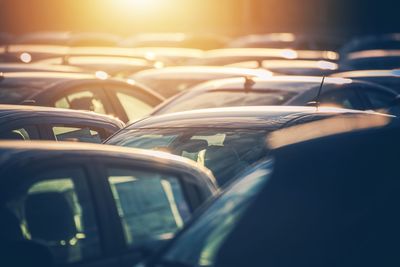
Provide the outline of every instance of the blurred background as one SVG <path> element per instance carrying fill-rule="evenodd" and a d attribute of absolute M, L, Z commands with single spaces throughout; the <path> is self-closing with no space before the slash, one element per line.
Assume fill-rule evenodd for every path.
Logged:
<path fill-rule="evenodd" d="M 35 31 L 92 31 L 111 32 L 116 34 L 125 35 L 141 32 L 154 32 L 173 31 L 235 35 L 246 33 L 277 32 L 314 33 L 350 35 L 372 33 L 395 32 L 400 20 L 398 15 L 399 1 L 393 0 L 356 0 L 350 1 L 342 0 L 195 0 L 48 0 L 0 0 L 0 31 L 4 31 L 17 34 Z"/>

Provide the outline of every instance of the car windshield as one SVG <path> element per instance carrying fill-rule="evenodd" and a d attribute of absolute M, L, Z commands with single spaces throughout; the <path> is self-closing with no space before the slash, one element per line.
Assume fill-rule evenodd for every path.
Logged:
<path fill-rule="evenodd" d="M 124 131 L 108 141 L 108 144 L 137 148 L 157 150 L 167 152 L 188 158 L 205 166 L 211 170 L 218 181 L 219 185 L 224 185 L 240 172 L 264 156 L 267 151 L 265 139 L 268 130 L 252 129 L 226 129 L 204 128 L 189 128 L 152 129 L 144 129 Z"/>
<path fill-rule="evenodd" d="M 151 77 L 148 78 L 144 77 L 145 78 L 140 78 L 136 79 L 138 82 L 143 84 L 149 87 L 163 96 L 168 98 L 169 97 L 173 96 L 182 91 L 197 84 L 205 81 L 207 79 L 171 79 L 167 79 Z"/>
<path fill-rule="evenodd" d="M 19 103 L 24 101 L 25 100 L 29 100 L 29 97 L 40 91 L 41 90 L 33 87 L 17 86 L 1 86 L 0 89 L 0 104 L 19 104 Z"/>
<path fill-rule="evenodd" d="M 268 181 L 272 170 L 273 160 L 267 160 L 256 166 L 249 172 L 240 178 L 218 198 L 190 225 L 173 241 L 159 259 L 160 263 L 158 266 L 168 266 L 174 264 L 178 266 L 191 266 L 195 267 L 202 266 L 214 266 L 217 254 L 229 235 L 240 221 L 242 216 L 255 198 Z"/>
<path fill-rule="evenodd" d="M 162 114 L 198 109 L 209 108 L 242 106 L 258 106 L 277 105 L 281 105 L 293 97 L 297 93 L 285 91 L 253 91 L 249 92 L 237 90 L 235 91 L 211 91 L 196 95 L 189 93 L 177 98 L 156 112 L 156 114 Z"/>

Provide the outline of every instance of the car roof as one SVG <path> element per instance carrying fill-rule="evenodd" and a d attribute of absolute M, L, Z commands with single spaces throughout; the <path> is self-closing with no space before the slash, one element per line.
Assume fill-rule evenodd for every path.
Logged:
<path fill-rule="evenodd" d="M 11 120 L 21 119 L 31 117 L 45 117 L 54 116 L 62 118 L 70 118 L 83 124 L 84 124 L 84 120 L 91 121 L 101 122 L 111 124 L 117 126 L 121 129 L 124 125 L 124 123 L 118 119 L 110 116 L 96 113 L 89 111 L 83 111 L 77 110 L 56 108 L 48 107 L 21 105 L 6 105 L 0 104 L 0 123 L 8 122 Z"/>
<path fill-rule="evenodd" d="M 258 68 L 260 67 L 268 69 L 282 69 L 289 68 L 310 69 L 335 70 L 338 68 L 338 64 L 333 62 L 322 60 L 303 60 L 293 59 L 295 60 L 289 59 L 273 59 L 271 60 L 254 61 L 245 61 L 229 64 L 225 66 L 234 67 L 241 67 Z"/>
<path fill-rule="evenodd" d="M 203 109 L 172 113 L 161 115 L 151 116 L 136 122 L 127 126 L 124 130 L 130 130 L 140 128 L 175 128 L 194 127 L 215 128 L 219 127 L 224 128 L 256 128 L 275 129 L 289 121 L 307 115 L 314 115 L 319 114 L 323 115 L 352 114 L 378 115 L 387 116 L 379 113 L 329 107 L 319 107 L 318 109 L 314 107 L 296 106 L 247 106 L 245 107 L 237 107 L 217 108 Z"/>
<path fill-rule="evenodd" d="M 53 158 L 57 156 L 61 156 L 65 159 L 66 155 L 71 157 L 78 156 L 94 157 L 96 156 L 115 157 L 135 160 L 166 164 L 179 167 L 179 169 L 193 172 L 198 174 L 202 174 L 206 173 L 214 183 L 214 178 L 209 170 L 195 163 L 194 161 L 167 153 L 156 151 L 107 145 L 85 143 L 71 142 L 25 141 L 0 141 L 0 165 L 4 166 L 16 160 L 21 161 L 34 157 L 37 159 L 44 158 Z"/>
<path fill-rule="evenodd" d="M 331 51 L 302 50 L 285 49 L 265 48 L 225 48 L 223 49 L 218 49 L 206 51 L 204 54 L 204 58 L 225 57 L 245 56 L 264 57 L 271 57 L 291 59 L 298 59 L 296 58 L 305 59 L 319 59 L 321 58 L 329 60 L 338 60 L 339 58 L 338 53 Z"/>
<path fill-rule="evenodd" d="M 380 50 L 376 49 L 378 50 L 369 50 L 354 52 L 348 54 L 346 58 L 348 60 L 364 59 L 371 58 L 398 57 L 400 56 L 400 50 Z"/>
<path fill-rule="evenodd" d="M 395 69 L 393 70 L 359 70 L 343 72 L 332 74 L 331 77 L 347 77 L 354 78 L 373 77 L 399 77 L 400 79 L 400 69 Z"/>
<path fill-rule="evenodd" d="M 253 69 L 241 68 L 218 66 L 176 66 L 172 67 L 168 67 L 159 69 L 153 69 L 141 71 L 133 75 L 132 77 L 137 78 L 142 78 L 154 76 L 158 78 L 163 78 L 168 79 L 168 78 L 172 79 L 188 77 L 197 77 L 200 73 L 201 75 L 214 74 L 236 75 L 239 76 L 249 76 L 268 77 L 272 76 L 272 72 L 262 69 Z"/>
<path fill-rule="evenodd" d="M 316 76 L 273 76 L 268 78 L 251 78 L 254 83 L 251 88 L 254 89 L 262 90 L 267 88 L 275 83 L 280 84 L 278 83 L 301 85 L 308 85 L 306 86 L 287 87 L 283 90 L 289 91 L 298 92 L 309 90 L 311 86 L 316 86 L 320 85 L 322 81 L 322 77 Z M 217 90 L 244 90 L 244 83 L 246 82 L 246 78 L 238 77 L 240 78 L 233 78 L 214 80 L 203 83 L 192 88 L 189 92 L 203 92 Z M 348 78 L 344 78 L 326 77 L 324 81 L 324 85 L 334 85 L 349 84 L 354 82 L 353 80 Z"/>
<path fill-rule="evenodd" d="M 20 63 L 0 63 L 0 71 L 3 72 L 52 72 L 73 73 L 84 72 L 81 68 L 73 66 L 63 65 L 50 65 L 35 63 L 30 64 Z"/>

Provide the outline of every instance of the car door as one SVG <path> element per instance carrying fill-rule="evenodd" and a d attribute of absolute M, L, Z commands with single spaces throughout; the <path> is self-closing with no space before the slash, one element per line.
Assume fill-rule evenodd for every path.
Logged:
<path fill-rule="evenodd" d="M 109 207 L 119 222 L 120 235 L 111 237 L 115 240 L 121 240 L 120 250 L 121 262 L 122 267 L 130 267 L 141 260 L 150 252 L 145 249 L 153 250 L 162 242 L 170 239 L 179 229 L 183 227 L 193 212 L 201 203 L 201 189 L 194 184 L 187 182 L 187 179 L 177 172 L 170 169 L 160 167 L 153 164 L 149 165 L 142 162 L 137 165 L 131 160 L 124 161 L 120 160 L 113 160 L 103 161 L 102 166 L 101 173 L 105 174 L 107 191 L 105 197 L 113 199 L 113 203 Z"/>
<path fill-rule="evenodd" d="M 17 219 L 22 230 L 22 237 L 33 242 L 46 246 L 53 256 L 56 266 L 75 267 L 119 267 L 117 258 L 110 256 L 109 252 L 104 244 L 103 232 L 104 223 L 98 218 L 103 218 L 101 208 L 94 197 L 96 193 L 96 185 L 91 183 L 90 172 L 85 166 L 84 161 L 79 159 L 69 160 L 64 159 L 62 163 L 55 158 L 32 161 L 19 170 L 15 170 L 20 182 L 9 191 L 11 191 L 4 206 Z M 112 246 L 112 242 L 108 245 Z"/>

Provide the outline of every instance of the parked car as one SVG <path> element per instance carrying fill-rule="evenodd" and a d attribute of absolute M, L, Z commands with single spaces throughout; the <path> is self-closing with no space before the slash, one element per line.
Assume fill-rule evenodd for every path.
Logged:
<path fill-rule="evenodd" d="M 334 37 L 326 35 L 295 34 L 291 33 L 268 33 L 266 34 L 254 34 L 237 37 L 237 38 L 232 40 L 228 45 L 228 47 L 235 48 L 280 48 L 303 49 L 320 50 L 324 50 L 328 49 L 336 51 L 342 44 L 343 40 L 339 37 Z"/>
<path fill-rule="evenodd" d="M 385 128 L 385 122 L 380 121 L 372 128 L 371 120 L 345 121 L 341 123 L 335 119 L 335 126 L 343 126 L 339 131 L 328 122 L 321 121 L 322 125 L 317 123 L 290 134 L 292 141 L 274 149 L 268 158 L 261 162 L 234 183 L 201 211 L 161 252 L 146 262 L 136 265 L 145 267 L 164 266 L 269 266 L 273 267 L 346 266 L 358 267 L 373 266 L 396 266 L 400 264 L 398 255 L 400 231 L 398 226 L 400 222 L 400 217 L 396 211 L 399 201 L 400 182 L 398 175 L 399 128 Z M 307 135 L 307 130 L 316 131 L 316 127 L 329 136 L 308 140 L 301 139 L 296 142 L 297 137 Z M 350 126 L 361 125 L 368 129 L 351 132 L 341 132 Z"/>
<path fill-rule="evenodd" d="M 211 49 L 223 48 L 230 39 L 220 34 L 190 34 L 178 32 L 168 32 L 166 33 L 142 33 L 134 35 L 122 40 L 119 46 L 126 47 L 170 47 L 191 48 L 208 50 Z"/>
<path fill-rule="evenodd" d="M 355 37 L 345 44 L 344 44 L 340 50 L 340 54 L 344 56 L 349 53 L 368 50 L 385 49 L 400 49 L 400 33 L 390 33 L 388 34 L 374 35 L 370 35 Z"/>
<path fill-rule="evenodd" d="M 77 141 L 95 143 L 101 143 L 110 136 L 124 127 L 124 123 L 117 119 L 107 116 L 91 112 L 70 110 L 42 107 L 11 105 L 0 105 L 0 140 L 42 140 L 65 141 Z"/>
<path fill-rule="evenodd" d="M 335 52 L 331 51 L 300 50 L 271 48 L 227 48 L 223 49 L 210 50 L 205 52 L 202 58 L 192 60 L 188 61 L 186 65 L 199 65 L 220 66 L 245 61 L 250 61 L 254 60 L 259 61 L 269 59 L 293 59 L 316 60 L 322 60 L 335 61 L 339 59 L 339 55 Z"/>
<path fill-rule="evenodd" d="M 272 60 L 250 61 L 237 62 L 232 64 L 226 65 L 228 67 L 239 67 L 256 69 L 261 68 L 271 71 L 277 75 L 293 75 L 316 76 L 326 76 L 331 74 L 338 70 L 339 67 L 337 63 L 329 61 L 323 60 L 307 60 L 282 59 L 278 60 Z"/>
<path fill-rule="evenodd" d="M 228 67 L 216 66 L 178 66 L 176 67 L 169 67 L 158 69 L 154 69 L 141 71 L 131 76 L 132 79 L 142 84 L 147 86 L 163 96 L 167 98 L 175 95 L 193 86 L 210 80 L 235 77 L 268 77 L 272 76 L 272 72 L 262 69 L 256 70 L 252 69 Z"/>
<path fill-rule="evenodd" d="M 395 69 L 391 70 L 363 70 L 351 71 L 336 73 L 329 76 L 333 77 L 350 78 L 364 81 L 371 82 L 385 86 L 390 88 L 395 91 L 400 93 L 400 69 Z"/>
<path fill-rule="evenodd" d="M 18 73 L 5 73 L 0 79 L 0 104 L 24 104 L 93 111 L 97 113 L 115 116 L 125 122 L 137 119 L 149 113 L 153 108 L 164 100 L 161 96 L 147 88 L 140 85 L 131 80 L 126 81 L 121 79 L 111 78 L 104 72 L 97 72 L 94 74 L 35 72 L 28 73 L 20 72 Z"/>
<path fill-rule="evenodd" d="M 293 107 L 274 107 L 244 107 L 209 109 L 176 113 L 158 116 L 152 116 L 129 125 L 106 141 L 106 144 L 138 148 L 166 151 L 170 153 L 189 158 L 202 164 L 213 172 L 220 186 L 224 186 L 234 178 L 236 174 L 244 170 L 262 157 L 268 152 L 265 147 L 266 135 L 275 130 L 307 122 L 338 115 L 346 115 L 350 116 L 361 115 L 374 117 L 387 116 L 376 113 L 368 113 L 359 111 L 333 108 Z"/>
<path fill-rule="evenodd" d="M 12 246 L 13 242 L 23 241 L 40 245 L 50 250 L 57 266 L 91 266 L 130 267 L 139 261 L 149 249 L 156 249 L 159 245 L 172 237 L 176 231 L 184 225 L 198 207 L 216 192 L 214 178 L 208 170 L 185 159 L 164 153 L 90 144 L 82 144 L 57 142 L 34 142 L 9 141 L 0 143 L 0 218 L 0 243 Z M 32 253 L 27 249 L 18 251 L 19 257 L 14 258 L 12 262 L 2 261 L 7 266 L 22 266 L 14 264 Z M 29 262 L 28 266 L 42 266 Z"/>
<path fill-rule="evenodd" d="M 28 66 L 34 65 L 47 66 L 50 68 L 54 67 L 56 68 L 65 67 L 78 68 L 85 72 L 91 72 L 102 71 L 106 72 L 110 75 L 116 77 L 127 77 L 135 73 L 146 69 L 150 69 L 161 64 L 160 67 L 164 66 L 162 62 L 151 62 L 147 60 L 140 58 L 129 57 L 111 56 L 64 56 L 62 57 L 56 57 L 42 60 L 38 61 L 34 64 L 29 64 Z"/>
<path fill-rule="evenodd" d="M 274 105 L 295 105 L 299 106 L 310 105 L 315 105 L 316 101 L 321 105 L 335 106 L 353 109 L 364 110 L 374 110 L 387 109 L 391 112 L 398 114 L 398 93 L 391 89 L 383 86 L 371 83 L 349 79 L 339 78 L 326 78 L 322 86 L 320 96 L 317 98 L 320 87 L 322 83 L 322 77 L 302 76 L 274 76 L 266 79 L 252 78 L 236 78 L 216 80 L 201 84 L 183 92 L 158 106 L 152 113 L 153 115 L 170 113 L 196 109 L 207 108 L 235 106 L 247 106 L 251 105 L 255 106 Z"/>
<path fill-rule="evenodd" d="M 52 72 L 73 73 L 77 73 L 88 72 L 81 68 L 74 66 L 70 66 L 62 65 L 64 66 L 41 64 L 34 63 L 30 64 L 26 64 L 21 62 L 22 63 L 0 63 L 0 72 L 6 73 L 9 72 Z"/>
<path fill-rule="evenodd" d="M 344 71 L 347 70 L 366 70 L 371 69 L 388 70 L 398 68 L 400 68 L 400 50 L 367 50 L 365 51 L 355 52 L 347 54 L 340 63 L 340 69 Z"/>

